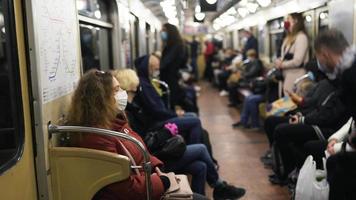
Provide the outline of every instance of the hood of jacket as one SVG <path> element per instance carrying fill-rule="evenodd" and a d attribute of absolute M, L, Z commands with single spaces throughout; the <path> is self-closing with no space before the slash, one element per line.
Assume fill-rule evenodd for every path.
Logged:
<path fill-rule="evenodd" d="M 148 55 L 142 56 L 136 59 L 134 62 L 137 71 L 138 77 L 141 79 L 139 80 L 144 79 L 148 81 L 149 81 L 149 56 Z"/>

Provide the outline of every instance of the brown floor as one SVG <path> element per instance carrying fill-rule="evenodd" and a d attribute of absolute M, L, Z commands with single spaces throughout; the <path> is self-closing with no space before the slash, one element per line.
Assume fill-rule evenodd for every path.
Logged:
<path fill-rule="evenodd" d="M 244 187 L 247 191 L 246 195 L 241 199 L 246 200 L 286 200 L 290 198 L 287 189 L 279 186 L 271 185 L 268 180 L 268 176 L 271 172 L 270 169 L 265 169 L 259 158 L 266 150 L 268 146 L 267 139 L 262 131 L 258 132 L 252 132 L 240 129 L 233 129 L 230 125 L 239 119 L 239 110 L 227 107 L 228 102 L 227 97 L 220 97 L 218 91 L 210 86 L 206 83 L 201 83 L 202 89 L 199 99 L 200 115 L 204 128 L 208 130 L 213 148 L 214 154 L 219 163 L 220 167 L 219 173 L 223 179 L 237 186 Z M 207 185 L 207 195 L 211 197 L 212 190 Z"/>

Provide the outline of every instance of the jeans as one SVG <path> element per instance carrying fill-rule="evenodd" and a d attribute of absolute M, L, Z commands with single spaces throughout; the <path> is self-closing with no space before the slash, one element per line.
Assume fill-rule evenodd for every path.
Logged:
<path fill-rule="evenodd" d="M 164 122 L 169 123 L 174 123 L 177 125 L 179 133 L 185 138 L 187 139 L 187 144 L 196 144 L 201 143 L 202 133 L 202 128 L 200 119 L 196 117 L 189 116 L 186 116 L 182 117 L 177 117 L 169 119 Z"/>
<path fill-rule="evenodd" d="M 248 124 L 249 120 L 250 117 L 251 119 L 251 126 L 254 127 L 259 127 L 259 107 L 258 109 L 259 103 L 263 101 L 263 96 L 258 94 L 253 94 L 255 95 L 251 95 L 246 98 L 243 105 L 243 109 L 241 115 L 241 123 L 246 126 Z"/>
<path fill-rule="evenodd" d="M 176 161 L 171 163 L 167 163 L 166 166 L 167 171 L 172 171 L 178 173 L 188 173 L 192 175 L 192 190 L 197 193 L 205 195 L 205 183 L 206 181 L 212 186 L 216 185 L 219 180 L 219 176 L 217 172 L 213 162 L 209 154 L 205 145 L 201 144 L 195 144 L 191 145 L 187 145 L 187 149 L 183 155 L 180 159 Z"/>

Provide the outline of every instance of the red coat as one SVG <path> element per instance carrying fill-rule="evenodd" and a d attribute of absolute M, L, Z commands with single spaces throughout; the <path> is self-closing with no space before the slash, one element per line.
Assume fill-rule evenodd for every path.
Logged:
<path fill-rule="evenodd" d="M 144 172 L 140 169 L 140 175 L 138 175 L 133 171 L 128 179 L 123 181 L 111 184 L 102 189 L 98 196 L 100 200 L 143 200 L 146 198 L 146 194 L 145 179 Z M 80 143 L 81 147 L 97 149 L 120 154 L 122 155 L 126 155 L 125 152 L 120 144 L 118 139 L 114 137 L 105 136 L 101 136 L 93 134 L 86 134 L 82 139 Z M 116 119 L 113 124 L 112 130 L 127 133 L 140 141 L 144 144 L 142 138 L 136 133 L 129 128 L 127 121 Z M 157 174 L 153 173 L 151 176 L 152 186 L 152 198 L 157 200 L 161 197 L 164 192 L 164 187 L 162 182 Z M 120 140 L 131 154 L 135 161 L 137 165 L 142 164 L 143 160 L 143 156 L 135 145 L 129 141 L 125 140 Z M 164 164 L 155 157 L 151 155 L 150 159 L 153 169 L 157 166 L 161 166 Z"/>

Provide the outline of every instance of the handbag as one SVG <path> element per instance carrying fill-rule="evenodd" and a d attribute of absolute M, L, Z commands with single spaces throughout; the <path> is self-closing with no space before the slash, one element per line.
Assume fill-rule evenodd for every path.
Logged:
<path fill-rule="evenodd" d="M 186 175 L 176 175 L 172 172 L 171 172 L 167 174 L 166 174 L 170 181 L 170 186 L 162 197 L 161 199 L 164 200 L 192 200 L 193 198 L 193 193 L 190 187 L 188 179 Z"/>
<path fill-rule="evenodd" d="M 145 138 L 144 141 L 151 153 L 155 156 L 161 160 L 165 161 L 174 160 L 180 158 L 184 153 L 186 149 L 186 145 L 184 139 L 181 135 L 172 136 L 168 131 L 167 129 L 161 129 L 161 130 L 153 132 L 148 133 Z"/>

